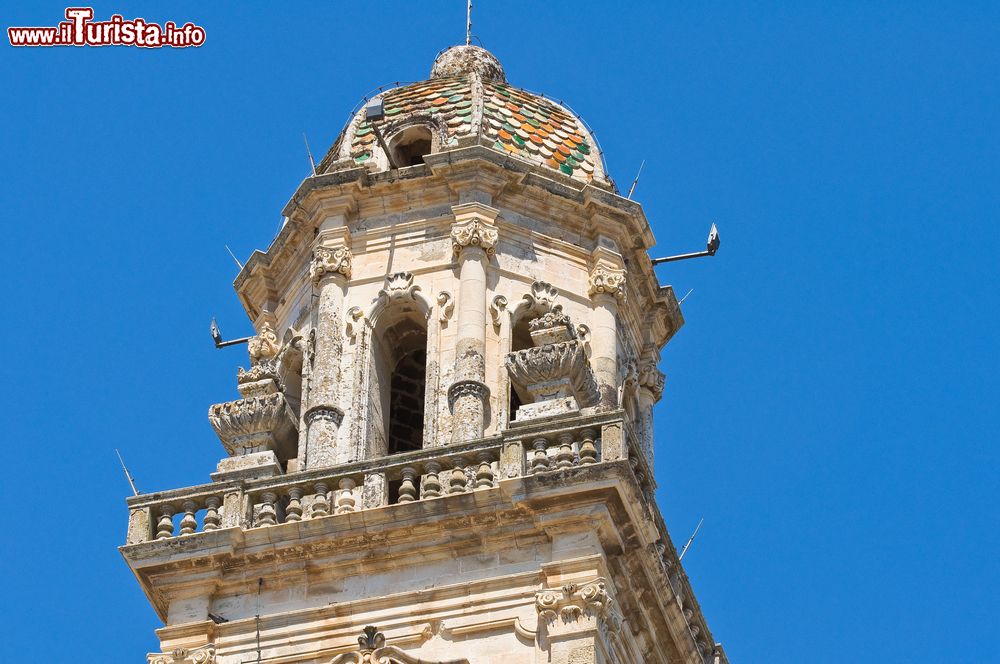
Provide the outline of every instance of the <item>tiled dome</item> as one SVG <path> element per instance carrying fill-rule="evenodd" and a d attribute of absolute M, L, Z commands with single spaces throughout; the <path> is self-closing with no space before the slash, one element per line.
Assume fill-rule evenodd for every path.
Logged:
<path fill-rule="evenodd" d="M 385 118 L 377 124 L 383 136 L 389 143 L 397 132 L 416 125 L 428 125 L 442 150 L 457 144 L 460 138 L 479 135 L 481 143 L 529 162 L 549 168 L 580 181 L 608 184 L 597 145 L 581 120 L 566 108 L 548 98 L 507 85 L 502 66 L 492 54 L 476 46 L 456 46 L 442 52 L 435 61 L 430 79 L 388 90 L 379 95 L 384 103 Z M 362 109 L 352 120 L 338 139 L 338 159 L 352 159 L 355 163 L 364 164 L 382 152 Z"/>

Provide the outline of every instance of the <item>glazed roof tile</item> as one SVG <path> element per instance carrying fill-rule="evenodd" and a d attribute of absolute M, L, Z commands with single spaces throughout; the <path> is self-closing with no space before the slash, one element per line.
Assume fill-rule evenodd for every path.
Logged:
<path fill-rule="evenodd" d="M 486 145 L 585 182 L 597 180 L 607 182 L 596 146 L 588 130 L 576 116 L 559 104 L 542 96 L 513 87 L 501 80 L 485 80 L 475 74 L 443 76 L 391 89 L 381 94 L 384 105 L 385 118 L 378 126 L 388 142 L 396 131 L 415 124 L 429 124 L 437 133 L 442 147 L 455 145 L 459 138 L 479 134 Z M 373 131 L 361 109 L 338 139 L 341 158 L 349 158 L 359 164 L 367 162 L 380 150 Z"/>

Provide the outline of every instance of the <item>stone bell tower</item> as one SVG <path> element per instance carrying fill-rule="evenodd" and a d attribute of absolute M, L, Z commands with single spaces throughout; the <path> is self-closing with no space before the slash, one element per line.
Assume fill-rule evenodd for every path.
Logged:
<path fill-rule="evenodd" d="M 266 251 L 255 252 L 235 280 L 235 288 L 257 332 L 248 345 L 250 366 L 237 372 L 238 399 L 210 406 L 208 418 L 226 453 L 206 484 L 128 498 L 129 524 L 123 555 L 162 621 L 159 650 L 148 662 L 327 664 L 346 662 L 533 664 L 728 662 L 710 633 L 654 499 L 652 409 L 664 389 L 658 353 L 684 322 L 672 288 L 658 285 L 647 251 L 654 241 L 641 206 L 620 196 L 606 173 L 598 147 L 584 123 L 561 104 L 508 84 L 501 63 L 481 47 L 453 46 L 437 57 L 428 80 L 382 92 L 356 114 L 312 175 L 302 182 L 283 211 L 286 223 Z"/>

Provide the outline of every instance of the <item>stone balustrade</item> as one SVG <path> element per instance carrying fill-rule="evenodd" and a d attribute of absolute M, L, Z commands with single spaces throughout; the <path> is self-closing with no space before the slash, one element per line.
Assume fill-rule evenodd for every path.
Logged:
<path fill-rule="evenodd" d="M 127 500 L 130 512 L 127 545 L 168 539 L 227 528 L 253 529 L 432 499 L 494 488 L 503 479 L 558 471 L 629 459 L 642 492 L 651 497 L 651 474 L 620 411 L 566 419 L 560 425 L 553 422 L 526 422 L 509 428 L 499 435 L 464 443 L 426 449 L 332 467 L 265 478 L 228 480 L 194 487 L 132 497 Z"/>

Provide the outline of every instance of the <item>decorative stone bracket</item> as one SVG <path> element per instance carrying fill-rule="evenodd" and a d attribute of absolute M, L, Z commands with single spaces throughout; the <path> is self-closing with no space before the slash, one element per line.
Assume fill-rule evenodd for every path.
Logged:
<path fill-rule="evenodd" d="M 212 664 L 216 662 L 215 649 L 214 644 L 209 644 L 193 649 L 179 648 L 167 653 L 154 653 L 147 655 L 147 664 Z"/>

